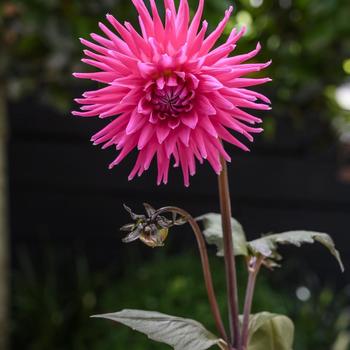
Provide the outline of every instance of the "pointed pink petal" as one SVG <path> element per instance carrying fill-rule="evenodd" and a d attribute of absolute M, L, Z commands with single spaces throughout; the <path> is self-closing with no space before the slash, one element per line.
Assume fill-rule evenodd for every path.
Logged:
<path fill-rule="evenodd" d="M 224 139 L 223 140 L 228 142 L 240 148 L 245 151 L 249 152 L 249 148 L 247 148 L 244 144 L 239 141 L 226 129 L 222 126 L 221 125 L 217 125 L 216 127 L 218 131 L 220 138 Z"/>
<path fill-rule="evenodd" d="M 204 38 L 208 27 L 208 22 L 204 20 L 202 26 L 202 27 L 199 33 L 194 39 L 193 41 L 189 43 L 189 47 L 188 52 L 189 57 L 193 56 L 196 57 L 198 56 L 198 53 L 203 43 Z"/>
<path fill-rule="evenodd" d="M 169 134 L 171 129 L 169 127 L 166 122 L 162 122 L 164 123 L 158 123 L 156 127 L 156 133 L 159 144 L 162 144 L 166 138 L 167 138 Z"/>
<path fill-rule="evenodd" d="M 217 27 L 205 40 L 200 51 L 200 55 L 206 54 L 215 44 L 223 32 L 225 28 L 233 9 L 231 5 L 227 11 L 225 11 L 225 16 L 223 20 L 221 21 Z"/>
<path fill-rule="evenodd" d="M 146 155 L 145 157 L 144 164 L 143 166 L 144 170 L 148 170 L 157 149 L 157 146 L 156 141 L 150 141 L 147 145 L 142 151 L 144 151 Z M 140 174 L 141 173 L 137 174 L 140 175 Z"/>
<path fill-rule="evenodd" d="M 188 163 L 187 154 L 185 150 L 185 146 L 180 143 L 179 146 L 178 144 L 179 150 L 180 162 L 183 174 L 184 183 L 185 187 L 189 187 L 189 172 Z"/>
<path fill-rule="evenodd" d="M 202 115 L 199 121 L 199 124 L 202 128 L 204 130 L 209 134 L 213 136 L 214 137 L 218 137 L 217 132 L 215 128 L 207 115 Z"/>
<path fill-rule="evenodd" d="M 203 95 L 198 99 L 196 106 L 199 115 L 205 114 L 206 115 L 214 115 L 217 113 L 215 108 L 211 103 L 209 99 Z"/>
<path fill-rule="evenodd" d="M 203 74 L 203 75 L 200 76 L 200 83 L 199 87 L 202 92 L 209 92 L 223 88 L 223 84 L 213 76 Z"/>
<path fill-rule="evenodd" d="M 191 129 L 187 127 L 182 127 L 178 132 L 178 136 L 179 138 L 183 143 L 187 148 L 189 144 L 190 135 L 191 133 Z"/>
<path fill-rule="evenodd" d="M 180 0 L 180 3 L 178 13 L 176 19 L 176 27 L 178 28 L 177 39 L 177 44 L 182 46 L 185 42 L 187 37 L 187 33 L 190 16 L 189 8 L 187 0 Z"/>
<path fill-rule="evenodd" d="M 202 158 L 206 159 L 207 157 L 207 153 L 206 149 L 203 135 L 202 131 L 198 128 L 197 127 L 194 131 L 194 139 L 198 147 L 200 153 L 202 157 Z"/>
<path fill-rule="evenodd" d="M 229 58 L 224 60 L 223 61 L 222 63 L 226 65 L 234 65 L 239 64 L 248 60 L 254 57 L 258 54 L 261 49 L 261 47 L 260 43 L 258 43 L 255 49 L 248 53 L 232 57 Z"/>
<path fill-rule="evenodd" d="M 228 85 L 231 87 L 239 87 L 237 88 L 254 86 L 258 85 L 263 84 L 265 84 L 264 83 L 272 81 L 270 78 L 236 78 L 238 79 L 233 79 Z"/>
<path fill-rule="evenodd" d="M 133 39 L 131 35 L 123 25 L 113 16 L 107 13 L 106 17 L 107 19 L 120 35 L 122 38 L 126 43 L 134 55 L 139 56 L 139 52 L 138 48 L 135 44 Z"/>
<path fill-rule="evenodd" d="M 143 25 L 148 36 L 152 36 L 154 34 L 154 30 L 153 23 L 152 19 L 147 9 L 147 8 L 142 0 L 132 0 L 133 3 L 138 12 L 143 23 Z"/>
<path fill-rule="evenodd" d="M 130 117 L 130 118 L 129 122 L 126 128 L 126 134 L 129 135 L 134 133 L 141 128 L 142 128 L 145 123 L 147 119 L 145 116 L 138 114 L 136 109 L 135 108 Z"/>
<path fill-rule="evenodd" d="M 205 0 L 199 0 L 199 2 L 197 10 L 194 17 L 193 18 L 190 27 L 188 31 L 188 41 L 190 41 L 194 39 L 197 34 L 201 19 L 203 13 L 204 1 Z"/>
<path fill-rule="evenodd" d="M 137 144 L 137 140 L 136 137 L 132 138 L 133 137 L 130 137 L 127 144 L 125 144 L 125 145 L 121 151 L 118 156 L 109 166 L 110 170 L 111 169 L 122 161 L 131 151 L 136 145 Z"/>
<path fill-rule="evenodd" d="M 154 0 L 150 0 L 151 7 L 152 11 L 154 28 L 154 33 L 155 37 L 158 41 L 163 42 L 164 36 L 164 27 L 158 12 L 158 10 Z"/>
<path fill-rule="evenodd" d="M 78 40 L 80 40 L 82 44 L 92 49 L 97 52 L 102 53 L 100 54 L 106 55 L 108 53 L 108 49 L 104 47 L 93 43 L 85 39 L 81 38 Z"/>
<path fill-rule="evenodd" d="M 165 9 L 170 9 L 170 10 L 174 15 L 176 14 L 176 10 L 174 0 L 164 0 L 164 5 Z"/>
<path fill-rule="evenodd" d="M 194 129 L 196 126 L 198 122 L 198 114 L 195 112 L 197 111 L 192 111 L 188 113 L 183 115 L 181 118 L 182 123 L 192 129 Z"/>
<path fill-rule="evenodd" d="M 147 124 L 141 131 L 139 138 L 138 145 L 138 149 L 140 150 L 145 147 L 145 146 L 147 143 L 152 137 L 155 131 L 154 126 L 151 124 Z"/>

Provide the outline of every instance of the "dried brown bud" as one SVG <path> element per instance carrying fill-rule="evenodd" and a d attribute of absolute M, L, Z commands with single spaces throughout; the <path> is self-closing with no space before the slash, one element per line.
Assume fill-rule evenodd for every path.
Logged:
<path fill-rule="evenodd" d="M 175 225 L 180 225 L 186 222 L 186 220 L 182 218 L 178 218 L 174 214 L 171 220 L 161 215 L 157 214 L 157 212 L 151 205 L 144 203 L 145 210 L 147 215 L 134 214 L 131 209 L 124 204 L 124 207 L 130 215 L 134 223 L 123 225 L 120 230 L 129 232 L 127 236 L 123 240 L 123 242 L 128 243 L 140 239 L 145 244 L 153 248 L 163 246 L 164 242 L 168 235 L 169 228 Z"/>

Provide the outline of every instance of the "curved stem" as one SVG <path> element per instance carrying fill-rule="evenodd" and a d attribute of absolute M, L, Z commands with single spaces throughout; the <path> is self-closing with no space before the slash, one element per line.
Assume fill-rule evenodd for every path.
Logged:
<path fill-rule="evenodd" d="M 222 170 L 218 178 L 220 203 L 222 223 L 224 246 L 224 252 L 226 275 L 227 288 L 229 308 L 230 331 L 231 335 L 231 343 L 234 348 L 241 350 L 241 343 L 239 327 L 238 294 L 235 258 L 231 222 L 231 208 L 228 178 L 226 161 L 221 157 Z"/>
<path fill-rule="evenodd" d="M 251 310 L 254 292 L 255 288 L 256 278 L 260 269 L 263 259 L 262 257 L 252 257 L 248 263 L 248 269 L 249 273 L 245 299 L 244 310 L 242 329 L 242 349 L 247 350 L 249 334 L 249 321 Z"/>
<path fill-rule="evenodd" d="M 203 270 L 204 279 L 210 305 L 214 318 L 216 325 L 221 337 L 227 342 L 227 337 L 224 325 L 223 324 L 216 297 L 214 289 L 213 284 L 209 261 L 205 241 L 202 234 L 201 230 L 196 221 L 189 213 L 182 209 L 177 207 L 167 206 L 157 210 L 154 215 L 158 215 L 167 212 L 176 213 L 180 215 L 185 218 L 190 225 L 195 235 L 197 242 L 200 254 L 201 261 Z"/>

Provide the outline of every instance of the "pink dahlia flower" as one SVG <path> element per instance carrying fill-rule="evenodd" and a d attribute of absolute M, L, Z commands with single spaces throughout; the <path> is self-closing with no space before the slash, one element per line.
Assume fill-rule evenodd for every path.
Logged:
<path fill-rule="evenodd" d="M 253 127 L 262 121 L 241 108 L 268 110 L 270 101 L 264 96 L 247 88 L 270 81 L 268 78 L 242 78 L 246 74 L 259 71 L 271 62 L 247 64 L 243 63 L 256 55 L 260 49 L 260 44 L 254 50 L 246 54 L 229 57 L 245 30 L 238 32 L 234 29 L 223 44 L 214 49 L 215 44 L 222 34 L 232 12 L 232 6 L 227 10 L 223 19 L 212 33 L 206 36 L 208 23 L 203 21 L 200 29 L 204 0 L 199 0 L 198 8 L 191 22 L 189 8 L 187 0 L 181 0 L 177 10 L 172 0 L 164 0 L 165 8 L 165 24 L 160 17 L 154 0 L 150 0 L 151 15 L 142 0 L 132 0 L 139 14 L 140 35 L 128 21 L 123 25 L 109 13 L 107 19 L 113 31 L 102 23 L 98 24 L 104 35 L 90 34 L 94 42 L 83 39 L 81 41 L 88 49 L 84 51 L 86 57 L 82 61 L 98 69 L 98 72 L 82 73 L 74 73 L 74 77 L 88 79 L 107 84 L 104 88 L 83 93 L 83 98 L 75 99 L 81 105 L 81 110 L 72 114 L 84 117 L 114 118 L 107 126 L 91 138 L 95 145 L 103 144 L 103 149 L 113 145 L 120 153 L 110 165 L 111 169 L 135 149 L 139 150 L 137 160 L 129 176 L 129 181 L 149 168 L 153 158 L 157 158 L 158 176 L 157 183 L 167 183 L 169 166 L 173 159 L 175 167 L 181 166 L 185 185 L 189 186 L 189 175 L 194 175 L 196 171 L 196 158 L 201 164 L 206 158 L 217 174 L 221 171 L 220 156 L 230 162 L 230 157 L 224 149 L 222 141 L 230 143 L 244 150 L 249 150 L 230 131 L 244 135 L 249 141 L 253 140 L 252 134 L 262 132 L 261 128 Z"/>

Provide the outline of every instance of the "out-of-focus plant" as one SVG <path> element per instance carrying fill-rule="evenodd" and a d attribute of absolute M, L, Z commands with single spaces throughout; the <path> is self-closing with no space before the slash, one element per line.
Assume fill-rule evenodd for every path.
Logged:
<path fill-rule="evenodd" d="M 335 342 L 333 345 L 332 350 L 348 350 L 350 346 L 350 312 L 349 307 L 341 312 L 337 320 L 337 326 L 339 330 L 339 333 Z"/>
<path fill-rule="evenodd" d="M 17 0 L 6 0 L 0 3 L 0 41 L 2 49 L 0 59 L 0 81 L 6 83 L 7 98 L 18 98 L 28 95 L 35 95 L 40 102 L 47 103 L 66 111 L 70 105 L 67 87 L 72 86 L 70 74 L 78 65 L 78 51 L 74 41 L 77 36 L 83 36 L 96 26 L 96 19 L 102 16 L 107 10 L 113 10 L 127 14 L 130 8 L 128 3 L 124 1 L 113 1 L 105 0 L 97 2 L 93 1 L 82 1 L 34 0 L 25 1 Z"/>
<path fill-rule="evenodd" d="M 273 58 L 272 76 L 274 77 L 274 88 L 275 94 L 273 98 L 275 114 L 282 117 L 290 116 L 300 123 L 307 122 L 308 118 L 320 122 L 324 122 L 336 116 L 328 107 L 328 102 L 325 94 L 329 86 L 340 86 L 350 74 L 349 64 L 350 52 L 350 27 L 347 14 L 350 13 L 350 3 L 345 0 L 306 1 L 302 0 L 239 0 L 236 18 L 239 22 L 250 23 L 248 34 L 246 40 L 258 39 L 267 44 L 267 48 L 263 53 Z M 289 105 L 286 112 L 285 105 Z"/>
<path fill-rule="evenodd" d="M 13 274 L 12 317 L 12 340 L 13 348 L 24 348 L 30 350 L 76 350 L 95 349 L 99 350 L 116 349 L 128 347 L 141 350 L 164 349 L 164 344 L 150 343 L 147 338 L 124 327 L 119 327 L 117 332 L 112 332 L 98 321 L 93 322 L 87 318 L 92 313 L 103 310 L 107 311 L 114 307 L 116 298 L 120 307 L 128 307 L 131 303 L 139 309 L 161 309 L 170 314 L 180 314 L 202 320 L 211 331 L 215 329 L 206 298 L 206 292 L 201 283 L 202 278 L 200 266 L 195 256 L 186 254 L 175 256 L 163 255 L 163 251 L 159 251 L 152 260 L 142 265 L 129 262 L 121 272 L 115 273 L 115 266 L 108 267 L 102 271 L 92 271 L 83 255 L 65 261 L 48 248 L 45 253 L 39 250 L 34 261 L 22 252 L 19 259 L 20 264 Z M 294 319 L 296 327 L 296 339 L 295 350 L 324 349 L 331 349 L 334 342 L 338 337 L 337 345 L 343 342 L 345 332 L 349 330 L 348 317 L 348 309 L 349 287 L 336 293 L 331 289 L 307 282 L 318 278 L 310 271 L 305 271 L 294 283 L 284 284 L 295 272 L 282 269 L 276 279 L 271 280 L 271 275 L 263 272 L 259 280 L 253 310 L 257 312 L 267 307 L 273 312 L 286 314 Z M 225 281 L 220 261 L 213 258 L 212 267 L 220 308 L 224 313 L 225 295 Z M 238 281 L 241 286 L 245 277 L 244 269 L 241 265 L 238 270 Z M 331 350 L 347 350 L 343 347 L 336 347 Z"/>

